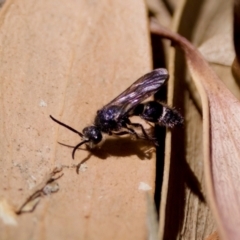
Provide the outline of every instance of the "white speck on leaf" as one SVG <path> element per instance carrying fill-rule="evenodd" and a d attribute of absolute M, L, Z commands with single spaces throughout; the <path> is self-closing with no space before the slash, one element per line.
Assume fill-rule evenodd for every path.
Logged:
<path fill-rule="evenodd" d="M 39 103 L 39 106 L 42 107 L 47 107 L 47 103 L 43 100 L 41 99 Z"/>
<path fill-rule="evenodd" d="M 152 187 L 148 185 L 148 184 L 144 182 L 140 182 L 139 185 L 138 189 L 144 191 L 148 191 L 152 189 Z"/>
<path fill-rule="evenodd" d="M 81 165 L 79 169 L 81 172 L 85 172 L 88 168 L 87 164 L 85 163 L 81 164 Z"/>

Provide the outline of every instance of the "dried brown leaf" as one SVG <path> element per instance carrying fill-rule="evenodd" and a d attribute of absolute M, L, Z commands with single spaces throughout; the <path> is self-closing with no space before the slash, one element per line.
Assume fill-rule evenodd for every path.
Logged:
<path fill-rule="evenodd" d="M 171 21 L 172 19 L 170 14 L 163 1 L 153 0 L 146 0 L 148 8 L 154 15 L 162 25 L 166 27 L 170 27 Z"/>
<path fill-rule="evenodd" d="M 232 42 L 232 36 L 231 31 L 227 33 L 220 34 L 214 36 L 208 40 L 204 41 L 204 43 L 200 45 L 198 49 L 204 57 L 206 61 L 210 62 L 208 63 L 213 63 L 225 65 L 230 67 L 232 64 L 234 60 L 235 56 L 234 48 Z"/>
<path fill-rule="evenodd" d="M 0 154 L 0 163 L 3 170 L 0 176 L 0 196 L 12 200 L 15 207 L 29 196 L 29 191 L 53 168 L 59 165 L 72 166 L 71 149 L 58 145 L 58 140 L 72 146 L 80 140 L 78 136 L 57 125 L 49 118 L 50 114 L 77 129 L 81 130 L 93 122 L 96 111 L 124 90 L 140 76 L 152 69 L 147 15 L 144 1 L 91 1 L 45 0 L 41 1 L 21 0 L 5 1 L 0 13 L 0 57 L 1 61 L 0 74 Z M 155 170 L 155 160 L 154 155 L 148 161 L 141 160 L 143 153 L 136 142 L 129 140 L 108 139 L 105 143 L 105 151 L 98 155 L 93 154 L 85 166 L 84 170 L 76 174 L 75 168 L 65 168 L 64 176 L 61 180 L 61 191 L 42 202 L 32 213 L 19 216 L 19 227 L 13 230 L 4 227 L 0 220 L 0 228 L 5 230 L 0 232 L 0 239 L 23 239 L 43 237 L 47 239 L 98 239 L 100 235 L 102 239 L 146 239 L 147 232 L 146 221 L 146 202 L 144 193 L 138 189 L 139 182 L 145 182 L 154 190 Z M 89 152 L 80 150 L 76 154 L 74 162 L 76 165 L 88 156 Z"/>
<path fill-rule="evenodd" d="M 168 68 L 170 75 L 168 86 L 168 104 L 176 107 L 184 116 L 184 128 L 180 129 L 174 129 L 173 133 L 168 132 L 166 139 L 163 186 L 161 193 L 161 203 L 159 227 L 160 229 L 160 239 L 202 239 L 212 233 L 216 227 L 210 210 L 204 200 L 205 193 L 202 157 L 202 129 L 201 105 L 198 100 L 199 94 L 193 98 L 196 88 L 190 88 L 189 76 L 182 53 L 173 48 L 169 48 L 169 57 Z M 196 23 L 201 17 L 201 6 L 202 2 L 196 1 L 179 1 L 173 19 L 172 28 L 174 31 L 184 33 L 190 38 L 196 31 Z"/>
<path fill-rule="evenodd" d="M 195 21 L 193 31 L 187 31 L 188 24 L 185 24 L 186 32 L 188 34 L 182 34 L 185 36 L 197 47 L 204 57 L 210 64 L 211 68 L 218 74 L 216 75 L 222 76 L 222 80 L 234 95 L 240 100 L 240 90 L 239 85 L 236 81 L 232 74 L 231 66 L 235 57 L 233 42 L 233 18 L 232 1 L 228 1 L 222 0 L 218 1 L 214 0 L 207 1 L 201 2 L 198 10 L 195 14 L 197 19 L 192 18 L 192 21 Z M 196 92 L 191 84 L 190 80 L 188 84 L 190 89 L 194 89 L 191 92 L 197 102 L 198 98 Z M 182 18 L 186 18 L 183 14 Z"/>
<path fill-rule="evenodd" d="M 213 233 L 204 240 L 220 240 L 220 239 L 217 232 L 216 231 Z"/>
<path fill-rule="evenodd" d="M 238 187 L 240 183 L 240 170 L 239 147 L 240 142 L 238 137 L 240 133 L 239 123 L 240 109 L 240 103 L 225 86 L 213 70 L 209 66 L 198 51 L 193 45 L 184 38 L 179 35 L 172 32 L 161 27 L 152 21 L 151 30 L 161 36 L 169 39 L 180 47 L 185 53 L 189 69 L 200 94 L 203 108 L 203 131 L 204 143 L 203 147 L 204 153 L 204 158 L 205 176 L 207 192 L 207 198 L 217 222 L 221 239 L 240 239 L 240 225 L 239 194 Z"/>

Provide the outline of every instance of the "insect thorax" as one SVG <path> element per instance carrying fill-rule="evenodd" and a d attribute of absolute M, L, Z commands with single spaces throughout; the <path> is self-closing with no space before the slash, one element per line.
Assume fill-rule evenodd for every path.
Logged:
<path fill-rule="evenodd" d="M 118 106 L 109 106 L 98 111 L 95 120 L 95 126 L 96 126 L 101 129 L 102 132 L 109 133 L 112 131 L 118 131 L 122 126 L 121 127 L 121 122 L 118 118 L 121 110 L 120 109 Z"/>

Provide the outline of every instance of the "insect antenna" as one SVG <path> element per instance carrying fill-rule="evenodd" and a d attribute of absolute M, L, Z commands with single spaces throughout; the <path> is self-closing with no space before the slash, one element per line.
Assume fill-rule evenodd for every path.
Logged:
<path fill-rule="evenodd" d="M 77 149 L 82 145 L 88 142 L 91 142 L 89 140 L 85 140 L 81 142 L 75 146 L 72 152 L 72 157 L 74 160 L 74 156 Z"/>
<path fill-rule="evenodd" d="M 68 125 L 65 124 L 56 119 L 50 115 L 50 118 L 57 123 L 62 126 L 68 129 L 73 132 L 77 133 L 80 137 L 83 137 L 83 134 L 80 132 L 76 130 Z"/>
<path fill-rule="evenodd" d="M 50 118 L 57 123 L 62 126 L 68 129 L 73 132 L 78 134 L 81 137 L 83 137 L 83 134 L 75 129 L 71 127 L 70 126 L 63 123 L 56 119 L 50 115 Z M 75 153 L 78 148 L 85 143 L 89 142 L 89 140 L 85 140 L 81 142 L 75 146 L 72 152 L 72 157 L 74 160 Z M 69 146 L 67 145 L 60 143 L 62 145 Z"/>

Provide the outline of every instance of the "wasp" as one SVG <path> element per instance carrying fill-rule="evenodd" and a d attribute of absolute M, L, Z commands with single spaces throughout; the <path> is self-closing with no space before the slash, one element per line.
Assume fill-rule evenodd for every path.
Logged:
<path fill-rule="evenodd" d="M 142 124 L 131 122 L 130 117 L 134 116 L 138 116 L 148 122 L 171 128 L 172 128 L 183 123 L 183 118 L 179 112 L 157 101 L 151 101 L 143 102 L 148 98 L 157 92 L 166 82 L 169 76 L 167 70 L 163 68 L 159 68 L 148 73 L 141 77 L 123 92 L 100 110 L 98 110 L 92 125 L 86 127 L 80 132 L 73 128 L 61 122 L 50 115 L 52 120 L 64 127 L 79 135 L 83 140 L 73 148 L 72 155 L 73 160 L 76 151 L 80 146 L 88 143 L 91 148 L 101 142 L 104 134 L 120 136 L 125 135 L 133 135 L 137 138 L 142 138 L 147 140 L 151 140 L 153 139 L 144 128 Z M 135 130 L 138 128 L 142 133 L 140 136 Z"/>

